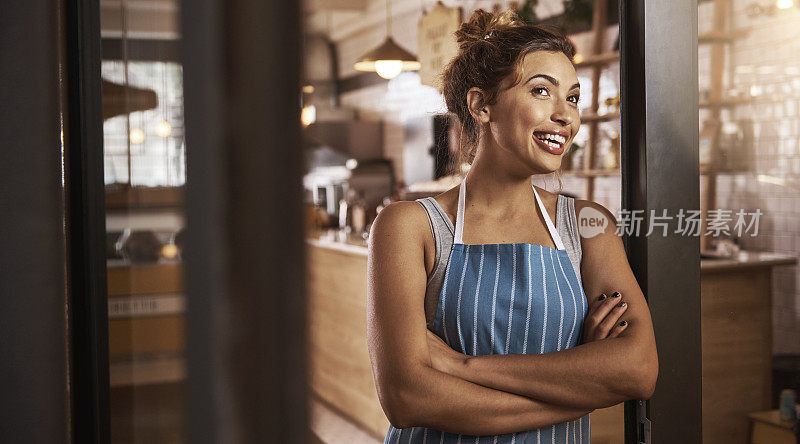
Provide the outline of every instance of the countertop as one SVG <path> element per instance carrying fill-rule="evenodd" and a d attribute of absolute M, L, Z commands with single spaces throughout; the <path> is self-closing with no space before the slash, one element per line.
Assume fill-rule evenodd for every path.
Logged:
<path fill-rule="evenodd" d="M 368 251 L 366 239 L 359 236 L 351 235 L 346 235 L 336 230 L 328 230 L 306 238 L 306 242 L 310 245 L 332 249 L 351 254 L 367 256 Z"/>
<path fill-rule="evenodd" d="M 735 270 L 748 268 L 789 265 L 796 265 L 798 261 L 797 257 L 780 253 L 753 251 L 741 251 L 737 257 L 731 258 L 717 258 L 701 259 L 701 271 Z"/>
<path fill-rule="evenodd" d="M 795 265 L 799 262 L 796 256 L 773 252 L 741 251 L 736 258 L 702 258 L 700 262 L 701 272 L 712 271 L 723 271 L 749 268 L 773 266 Z M 348 253 L 367 256 L 367 240 L 357 236 L 350 235 L 346 236 L 334 230 L 329 230 L 307 238 L 307 243 L 311 245 L 333 249 Z"/>

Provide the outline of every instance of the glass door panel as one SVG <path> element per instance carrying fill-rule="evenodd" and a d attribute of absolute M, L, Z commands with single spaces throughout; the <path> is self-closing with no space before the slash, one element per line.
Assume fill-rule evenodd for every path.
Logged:
<path fill-rule="evenodd" d="M 182 260 L 185 220 L 184 210 L 185 158 L 182 71 L 178 58 L 179 28 L 179 3 L 173 0 L 101 2 L 103 135 L 106 202 L 106 241 L 108 289 L 111 433 L 113 442 L 183 442 L 185 360 L 185 286 Z"/>
<path fill-rule="evenodd" d="M 698 3 L 698 41 L 700 202 L 703 219 L 701 243 L 701 295 L 703 376 L 702 395 L 703 443 L 755 442 L 766 434 L 792 436 L 785 423 L 780 422 L 779 398 L 783 392 L 789 400 L 799 388 L 800 355 L 800 290 L 798 286 L 797 252 L 800 248 L 800 149 L 797 132 L 800 127 L 800 62 L 788 55 L 797 53 L 797 27 L 800 17 L 797 1 L 712 0 Z M 787 400 L 784 415 L 794 414 Z"/>

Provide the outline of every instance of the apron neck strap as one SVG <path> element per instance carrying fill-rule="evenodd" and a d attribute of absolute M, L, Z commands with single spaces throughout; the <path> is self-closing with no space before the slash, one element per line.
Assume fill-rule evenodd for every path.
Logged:
<path fill-rule="evenodd" d="M 466 176 L 462 181 L 459 188 L 458 208 L 457 208 L 455 229 L 454 244 L 463 244 L 464 213 L 465 209 L 466 187 Z M 534 193 L 537 204 L 543 216 L 550 234 L 558 250 L 564 250 L 564 245 L 560 236 L 552 222 L 533 184 L 533 177 L 531 177 L 531 187 Z"/>
<path fill-rule="evenodd" d="M 463 230 L 464 212 L 465 206 L 466 184 L 466 176 L 460 184 L 456 220 L 454 240 L 454 244 L 463 244 Z"/>
<path fill-rule="evenodd" d="M 534 192 L 537 203 L 546 223 L 549 232 L 555 244 L 557 250 L 564 250 L 565 248 L 562 240 L 553 223 L 550 218 L 548 213 L 540 198 L 536 189 L 533 185 L 533 177 L 531 177 L 531 186 Z"/>

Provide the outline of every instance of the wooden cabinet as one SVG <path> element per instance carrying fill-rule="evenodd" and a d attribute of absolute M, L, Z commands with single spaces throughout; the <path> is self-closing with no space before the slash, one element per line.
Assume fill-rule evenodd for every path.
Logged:
<path fill-rule="evenodd" d="M 339 248 L 309 244 L 307 251 L 308 291 L 309 381 L 311 392 L 377 437 L 383 437 L 388 429 L 389 423 L 379 403 L 372 373 L 366 338 L 366 279 L 367 262 L 366 247 L 346 246 Z"/>
<path fill-rule="evenodd" d="M 756 412 L 748 414 L 750 424 L 749 443 L 754 444 L 797 444 L 797 439 L 792 429 L 795 425 L 797 420 L 781 420 L 779 410 L 769 410 L 771 411 Z"/>
<path fill-rule="evenodd" d="M 183 265 L 178 263 L 128 264 L 112 264 L 107 269 L 109 317 L 109 333 L 110 383 L 112 387 L 182 381 L 185 375 L 185 362 L 183 356 L 185 345 L 185 286 Z"/>

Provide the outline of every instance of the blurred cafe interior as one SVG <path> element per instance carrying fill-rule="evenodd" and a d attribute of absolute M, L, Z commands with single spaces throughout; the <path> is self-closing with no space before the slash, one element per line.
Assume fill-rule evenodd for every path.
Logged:
<path fill-rule="evenodd" d="M 562 194 L 599 203 L 616 214 L 621 208 L 620 28 L 617 2 L 552 0 L 495 2 L 374 1 L 328 2 L 307 1 L 303 106 L 308 172 L 304 178 L 308 212 L 308 250 L 311 413 L 319 437 L 334 440 L 337 433 L 322 426 L 337 417 L 353 426 L 353 436 L 383 437 L 388 424 L 376 396 L 364 334 L 367 250 L 366 242 L 373 217 L 390 202 L 437 195 L 459 184 L 469 165 L 455 165 L 460 123 L 447 112 L 435 77 L 457 50 L 452 34 L 476 7 L 491 10 L 515 9 L 529 21 L 560 26 L 578 48 L 575 63 L 581 87 L 581 128 L 559 170 Z M 800 50 L 795 36 L 800 10 L 793 2 L 700 1 L 697 7 L 697 48 L 700 202 L 702 210 L 721 208 L 763 212 L 757 235 L 729 233 L 701 238 L 702 435 L 704 443 L 758 442 L 764 432 L 793 438 L 789 428 L 777 418 L 781 390 L 797 388 L 800 344 L 800 296 L 796 255 L 800 247 L 800 187 L 800 61 L 786 56 Z M 389 74 L 358 71 L 360 59 L 389 38 L 408 52 L 421 67 Z M 624 410 L 621 404 L 591 413 L 593 443 L 624 443 Z M 543 176 L 539 185 L 554 192 L 560 188 L 557 178 Z"/>
<path fill-rule="evenodd" d="M 173 443 L 202 440 L 197 430 L 213 430 L 219 441 L 346 443 L 381 443 L 390 424 L 378 399 L 366 338 L 367 245 L 373 220 L 390 203 L 434 196 L 458 185 L 470 167 L 459 161 L 460 123 L 446 108 L 438 75 L 458 50 L 453 33 L 475 10 L 516 11 L 526 23 L 555 25 L 578 49 L 574 61 L 581 87 L 581 126 L 556 175 L 535 178 L 537 186 L 578 199 L 594 201 L 615 214 L 637 202 L 659 209 L 666 189 L 694 190 L 675 199 L 706 214 L 699 237 L 631 242 L 629 260 L 646 295 L 676 294 L 649 300 L 660 354 L 660 380 L 652 400 L 623 403 L 591 412 L 591 441 L 596 444 L 647 442 L 794 443 L 797 435 L 797 393 L 800 389 L 800 107 L 800 11 L 799 0 L 705 0 L 657 4 L 630 0 L 321 0 L 262 2 L 282 16 L 244 17 L 245 11 L 218 1 L 136 0 L 79 0 L 96 9 L 96 46 L 71 47 L 84 34 L 72 32 L 58 45 L 59 65 L 78 72 L 93 65 L 71 65 L 76 54 L 97 56 L 97 97 L 103 108 L 95 123 L 102 131 L 100 164 L 84 173 L 89 187 L 97 179 L 98 194 L 68 194 L 67 204 L 99 198 L 103 241 L 80 262 L 71 252 L 77 244 L 64 243 L 73 272 L 97 257 L 101 266 L 85 276 L 103 276 L 89 320 L 74 314 L 63 329 L 92 325 L 83 341 L 96 347 L 92 356 L 64 354 L 71 379 L 93 369 L 86 383 L 96 398 L 74 401 L 84 386 L 71 382 L 70 421 L 89 421 L 91 440 L 74 438 L 87 429 L 74 426 L 66 433 L 78 442 Z M 264 282 L 279 275 L 266 273 L 262 287 L 232 285 L 230 293 L 205 285 L 201 275 L 245 250 L 251 259 L 271 246 L 258 234 L 265 219 L 303 240 L 286 275 L 299 282 L 297 330 L 268 332 L 300 338 L 304 354 L 274 381 L 282 398 L 249 398 L 246 387 L 270 360 L 272 340 L 253 340 L 220 356 L 216 325 L 245 325 L 270 309 L 250 300 L 290 298 Z M 246 106 L 259 97 L 267 104 L 275 88 L 290 91 L 296 107 L 279 110 L 300 136 L 294 144 L 254 137 L 259 120 Z M 283 413 L 298 410 L 307 434 L 274 441 L 235 431 L 261 422 L 280 430 Z M 299 77 L 277 86 L 255 77 L 271 70 L 265 59 L 282 69 L 297 60 Z M 259 27 L 296 19 L 300 32 L 285 42 Z M 200 203 L 227 202 L 225 196 L 264 206 L 263 214 L 235 201 L 206 217 Z M 57 16 L 70 30 L 83 13 L 62 6 Z M 231 143 L 224 150 L 200 152 L 208 134 Z M 662 253 L 688 246 L 692 260 L 667 266 L 658 261 L 686 257 Z M 74 139 L 80 126 L 61 127 L 61 152 Z M 216 237 L 202 230 L 217 223 L 239 227 Z M 198 96 L 214 89 L 206 81 L 233 89 L 239 94 Z M 690 168 L 663 173 L 688 151 Z M 224 415 L 232 404 L 237 415 L 262 418 L 237 422 Z M 65 312 L 84 309 L 76 289 Z M 253 376 L 239 384 L 219 369 Z M 217 176 L 231 178 L 224 190 L 214 188 Z M 294 158 L 301 159 L 302 174 L 291 175 Z M 734 225 L 739 211 L 748 215 L 745 226 Z M 678 104 L 698 113 L 672 113 Z M 292 202 L 274 198 L 285 189 Z M 65 93 L 60 106 L 77 98 Z M 683 292 L 687 281 L 698 291 Z M 238 81 L 252 91 L 235 90 Z M 235 0 L 237 6 L 260 3 Z"/>

